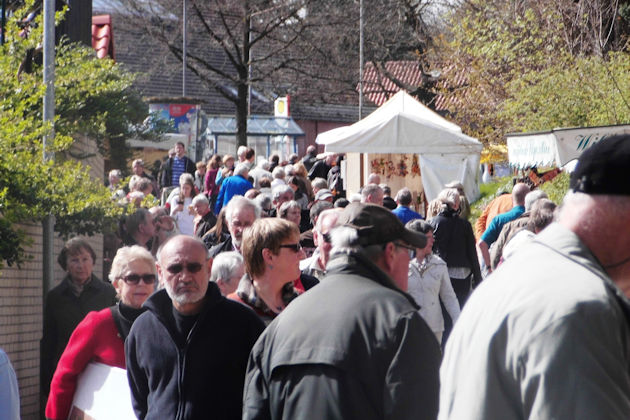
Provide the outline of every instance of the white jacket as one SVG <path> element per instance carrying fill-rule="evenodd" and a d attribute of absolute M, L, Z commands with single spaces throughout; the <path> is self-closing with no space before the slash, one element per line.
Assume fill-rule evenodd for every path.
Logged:
<path fill-rule="evenodd" d="M 440 297 L 454 323 L 460 315 L 460 309 L 458 301 L 451 284 L 446 264 L 441 258 L 436 255 L 430 254 L 421 262 L 414 258 L 410 263 L 408 277 L 408 292 L 416 301 L 420 307 L 419 313 L 434 333 L 442 333 L 444 330 L 444 322 L 439 299 Z"/>

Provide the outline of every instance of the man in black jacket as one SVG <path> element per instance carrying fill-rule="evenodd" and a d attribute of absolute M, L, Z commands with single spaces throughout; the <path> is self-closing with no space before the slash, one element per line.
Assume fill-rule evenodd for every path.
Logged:
<path fill-rule="evenodd" d="M 418 313 L 418 307 L 412 297 L 406 294 L 409 250 L 426 246 L 425 235 L 408 231 L 390 211 L 380 206 L 355 203 L 345 208 L 338 220 L 338 227 L 332 230 L 333 249 L 325 280 L 292 302 L 267 328 L 253 348 L 250 356 L 245 387 L 243 419 L 291 419 L 307 417 L 317 419 L 436 419 L 438 407 L 440 349 L 434 335 Z"/>
<path fill-rule="evenodd" d="M 136 320 L 125 343 L 127 371 L 135 414 L 140 419 L 241 419 L 243 384 L 248 354 L 265 325 L 249 308 L 222 296 L 215 283 L 209 281 L 212 262 L 202 241 L 197 238 L 180 235 L 167 241 L 157 253 L 157 269 L 163 289 L 153 294 L 145 303 L 148 310 Z"/>

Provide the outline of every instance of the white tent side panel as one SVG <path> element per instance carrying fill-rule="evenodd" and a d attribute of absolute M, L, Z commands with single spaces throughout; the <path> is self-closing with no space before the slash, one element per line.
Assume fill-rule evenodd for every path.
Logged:
<path fill-rule="evenodd" d="M 479 183 L 479 172 L 480 154 L 420 154 L 419 160 L 422 176 L 422 181 L 426 197 L 429 202 L 437 197 L 439 193 L 444 187 L 444 185 L 452 181 L 458 181 L 462 182 L 466 196 L 470 202 L 475 201 L 480 196 Z"/>

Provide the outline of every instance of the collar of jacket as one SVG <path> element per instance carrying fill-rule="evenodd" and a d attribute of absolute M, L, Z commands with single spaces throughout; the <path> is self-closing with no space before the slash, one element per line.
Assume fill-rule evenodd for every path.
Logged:
<path fill-rule="evenodd" d="M 165 289 L 161 289 L 152 294 L 145 302 L 143 305 L 147 310 L 151 312 L 166 326 L 170 326 L 169 316 L 171 317 L 173 304 Z M 209 310 L 212 307 L 220 303 L 224 299 L 219 290 L 217 285 L 213 282 L 209 282 L 207 291 L 204 298 L 205 300 L 204 305 L 198 316 L 198 320 L 201 320 Z"/>
<path fill-rule="evenodd" d="M 356 275 L 367 278 L 387 288 L 402 294 L 416 309 L 420 309 L 413 297 L 398 288 L 390 277 L 380 268 L 359 252 L 348 252 L 346 253 L 337 253 L 332 255 L 326 267 L 327 272 L 326 277 L 332 276 L 340 274 L 345 275 Z"/>
<path fill-rule="evenodd" d="M 71 283 L 72 281 L 69 274 L 66 275 L 60 284 L 60 288 L 62 293 L 68 293 L 73 294 L 72 289 L 73 287 Z M 83 286 L 81 293 L 82 294 L 89 289 L 98 289 L 96 282 L 100 282 L 101 280 L 97 278 L 93 273 L 90 278 Z"/>

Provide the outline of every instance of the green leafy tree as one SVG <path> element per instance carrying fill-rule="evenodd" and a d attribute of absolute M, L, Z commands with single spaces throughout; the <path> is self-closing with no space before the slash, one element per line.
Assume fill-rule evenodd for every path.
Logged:
<path fill-rule="evenodd" d="M 625 49 L 628 32 L 625 8 L 628 2 L 560 2 L 553 0 L 507 2 L 499 0 L 468 0 L 460 3 L 451 16 L 449 32 L 443 36 L 441 46 L 444 62 L 448 63 L 443 92 L 447 97 L 457 122 L 469 133 L 477 137 L 487 146 L 485 150 L 504 150 L 504 137 L 506 132 L 592 124 L 613 124 L 624 120 L 627 94 L 626 55 L 622 53 Z"/>
<path fill-rule="evenodd" d="M 0 264 L 19 264 L 27 258 L 24 248 L 29 240 L 16 224 L 40 222 L 49 214 L 56 218 L 55 231 L 65 237 L 73 234 L 90 235 L 102 231 L 123 211 L 110 200 L 109 190 L 102 185 L 101 181 L 90 178 L 88 168 L 75 158 L 82 157 L 70 152 L 75 139 L 88 136 L 102 148 L 119 149 L 124 136 L 139 130 L 140 123 L 146 116 L 146 108 L 133 92 L 131 85 L 133 78 L 111 60 L 96 59 L 91 49 L 61 42 L 56 52 L 56 112 L 54 140 L 48 140 L 45 151 L 54 154 L 56 159 L 44 162 L 43 157 L 42 137 L 52 131 L 42 120 L 42 106 L 45 89 L 42 79 L 42 68 L 37 59 L 38 48 L 42 40 L 42 22 L 38 18 L 27 28 L 21 27 L 22 18 L 34 5 L 29 0 L 23 9 L 17 10 L 8 22 L 5 43 L 0 50 L 0 91 L 4 93 L 0 105 L 0 235 L 2 242 L 0 249 Z"/>
<path fill-rule="evenodd" d="M 549 67 L 539 72 L 530 72 L 523 77 L 512 81 L 506 86 L 510 96 L 503 104 L 500 117 L 510 122 L 509 129 L 513 131 L 533 131 L 561 127 L 595 126 L 626 123 L 630 122 L 630 55 L 624 52 L 611 52 L 604 57 L 596 56 L 575 58 Z"/>

